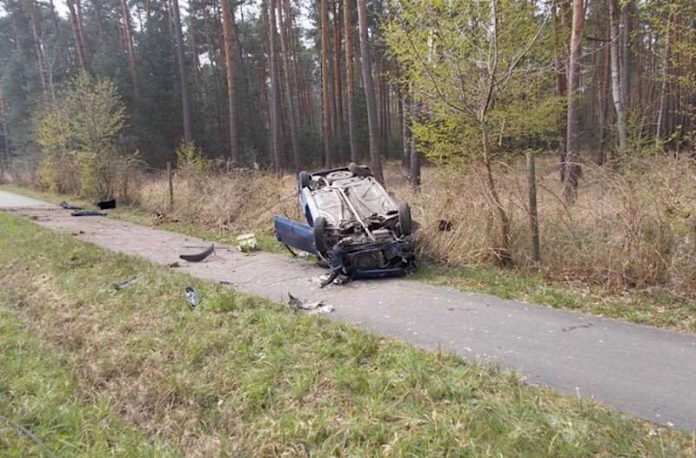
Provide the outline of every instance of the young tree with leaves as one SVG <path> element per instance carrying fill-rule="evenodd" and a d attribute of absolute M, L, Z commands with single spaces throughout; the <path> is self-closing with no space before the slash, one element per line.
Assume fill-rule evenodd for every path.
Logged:
<path fill-rule="evenodd" d="M 421 107 L 412 122 L 412 132 L 419 145 L 428 145 L 424 151 L 433 160 L 443 159 L 456 164 L 473 162 L 481 165 L 493 216 L 497 216 L 498 238 L 493 254 L 501 264 L 511 264 L 510 217 L 500 196 L 493 172 L 494 157 L 503 152 L 501 138 L 528 135 L 545 135 L 556 129 L 553 122 L 558 106 L 555 100 L 544 96 L 553 86 L 553 74 L 547 71 L 548 62 L 552 61 L 553 51 L 550 38 L 549 13 L 539 14 L 534 6 L 523 0 L 494 0 L 478 3 L 461 0 L 446 3 L 428 4 L 415 0 L 403 0 L 386 32 L 385 38 L 406 78 L 416 86 Z"/>

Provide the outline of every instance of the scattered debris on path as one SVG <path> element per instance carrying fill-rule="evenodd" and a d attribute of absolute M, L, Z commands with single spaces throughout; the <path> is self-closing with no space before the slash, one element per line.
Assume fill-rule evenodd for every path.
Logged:
<path fill-rule="evenodd" d="M 296 312 L 301 311 L 306 311 L 310 314 L 318 314 L 331 313 L 336 309 L 332 305 L 324 304 L 323 300 L 310 302 L 304 301 L 294 296 L 290 293 L 288 293 L 288 305 L 292 310 Z"/>
<path fill-rule="evenodd" d="M 323 288 L 330 284 L 342 285 L 348 283 L 350 280 L 350 278 L 346 276 L 341 274 L 340 269 L 335 269 L 327 273 L 319 276 L 320 288 L 324 289 Z"/>
<path fill-rule="evenodd" d="M 137 281 L 137 276 L 134 276 L 122 282 L 114 284 L 114 289 L 118 291 L 134 286 Z"/>
<path fill-rule="evenodd" d="M 105 200 L 99 201 L 95 203 L 98 208 L 102 210 L 111 209 L 115 209 L 116 207 L 116 200 L 114 199 L 107 199 L 109 200 Z"/>
<path fill-rule="evenodd" d="M 69 202 L 63 201 L 58 205 L 62 208 L 68 210 L 83 210 L 84 207 L 77 206 L 67 203 Z"/>
<path fill-rule="evenodd" d="M 77 217 L 90 216 L 107 216 L 107 213 L 99 211 L 93 210 L 80 210 L 76 211 L 72 211 L 71 216 Z"/>
<path fill-rule="evenodd" d="M 186 296 L 188 302 L 190 306 L 191 310 L 195 310 L 196 308 L 200 303 L 200 298 L 198 294 L 194 288 L 190 286 L 189 286 L 185 288 Z"/>
<path fill-rule="evenodd" d="M 204 260 L 214 253 L 215 249 L 214 244 L 211 244 L 210 246 L 200 253 L 187 255 L 187 254 L 180 255 L 179 258 L 189 262 L 200 262 Z"/>
<path fill-rule="evenodd" d="M 246 234 L 242 234 L 237 237 L 238 245 L 238 249 L 242 252 L 249 252 L 257 250 L 258 246 L 256 238 L 254 233 L 248 233 Z"/>

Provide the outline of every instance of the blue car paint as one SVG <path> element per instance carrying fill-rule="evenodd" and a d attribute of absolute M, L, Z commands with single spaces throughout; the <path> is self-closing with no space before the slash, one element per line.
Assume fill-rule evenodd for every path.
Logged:
<path fill-rule="evenodd" d="M 313 228 L 308 225 L 280 216 L 274 216 L 274 226 L 277 240 L 288 246 L 296 248 L 312 254 L 318 254 L 314 242 Z"/>

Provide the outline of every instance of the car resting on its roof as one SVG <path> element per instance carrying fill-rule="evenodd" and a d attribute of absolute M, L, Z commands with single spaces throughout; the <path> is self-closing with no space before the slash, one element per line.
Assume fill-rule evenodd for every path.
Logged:
<path fill-rule="evenodd" d="M 322 286 L 341 276 L 348 279 L 365 278 L 379 278 L 402 275 L 415 269 L 410 208 L 407 203 L 396 204 L 367 167 L 351 164 L 347 167 L 313 173 L 299 172 L 299 199 L 302 212 L 307 220 L 307 224 L 299 222 L 280 216 L 273 218 L 277 239 L 287 246 L 315 254 L 320 261 L 332 270 Z"/>

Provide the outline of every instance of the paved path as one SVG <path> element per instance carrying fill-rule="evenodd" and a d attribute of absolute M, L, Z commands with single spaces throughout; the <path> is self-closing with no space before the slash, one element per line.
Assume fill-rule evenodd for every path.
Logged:
<path fill-rule="evenodd" d="M 20 195 L 0 190 L 0 208 L 6 208 L 4 209 L 13 208 L 52 208 L 56 206 L 45 202 Z"/>
<path fill-rule="evenodd" d="M 367 330 L 415 344 L 428 349 L 446 349 L 472 360 L 493 360 L 503 368 L 519 371 L 529 383 L 548 386 L 563 392 L 598 401 L 642 418 L 689 431 L 696 431 L 696 336 L 683 334 L 577 313 L 538 306 L 404 280 L 361 281 L 320 290 L 318 276 L 325 271 L 304 261 L 267 253 L 244 254 L 219 249 L 214 258 L 199 264 L 187 264 L 181 260 L 182 270 L 199 277 L 229 283 L 236 289 L 278 301 L 286 300 L 288 292 L 304 299 L 323 299 L 337 309 L 329 318 L 350 323 Z M 14 207 L 12 211 L 32 219 L 38 224 L 125 254 L 141 256 L 161 264 L 168 264 L 178 260 L 178 254 L 197 250 L 183 248 L 187 245 L 206 245 L 203 240 L 100 217 L 74 218 L 66 211 L 0 191 L 0 208 Z M 25 201 L 25 208 L 16 208 Z"/>

